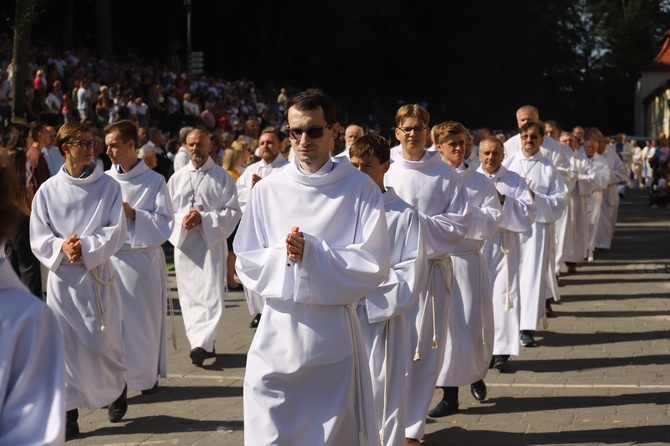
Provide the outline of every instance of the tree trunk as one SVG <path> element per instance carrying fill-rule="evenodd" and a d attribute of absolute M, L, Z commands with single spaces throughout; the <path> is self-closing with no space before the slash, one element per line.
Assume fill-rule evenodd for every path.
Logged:
<path fill-rule="evenodd" d="M 31 7 L 32 0 L 16 0 L 14 38 L 13 57 L 12 68 L 13 66 L 12 80 L 12 122 L 19 123 L 25 123 L 25 90 L 24 85 L 28 77 L 28 64 L 29 56 L 30 36 L 32 20 Z"/>

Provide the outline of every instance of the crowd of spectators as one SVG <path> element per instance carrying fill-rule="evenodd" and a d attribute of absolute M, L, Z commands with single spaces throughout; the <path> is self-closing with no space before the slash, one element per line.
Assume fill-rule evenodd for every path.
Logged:
<path fill-rule="evenodd" d="M 179 129 L 185 126 L 203 127 L 219 141 L 232 141 L 245 132 L 245 124 L 251 119 L 263 127 L 280 127 L 283 119 L 280 98 L 285 96 L 285 91 L 273 92 L 273 97 L 265 97 L 253 81 L 243 78 L 232 81 L 219 77 L 181 73 L 153 63 L 144 62 L 131 53 L 122 62 L 113 57 L 96 57 L 84 48 L 60 51 L 48 46 L 32 46 L 29 58 L 28 77 L 24 86 L 25 123 L 40 121 L 56 127 L 67 122 L 85 122 L 91 125 L 95 132 L 101 132 L 106 125 L 121 119 L 130 119 L 145 129 L 159 129 L 163 135 L 167 146 L 169 141 L 178 139 Z M 10 111 L 12 84 L 12 46 L 10 38 L 0 38 L 0 130 L 3 137 L 10 121 Z"/>

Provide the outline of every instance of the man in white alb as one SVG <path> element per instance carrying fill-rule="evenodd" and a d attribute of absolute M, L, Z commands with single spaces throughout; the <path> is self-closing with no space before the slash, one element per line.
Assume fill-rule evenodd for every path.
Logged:
<path fill-rule="evenodd" d="M 128 388 L 147 394 L 158 390 L 158 376 L 165 378 L 167 374 L 166 331 L 167 303 L 167 274 L 165 260 L 161 246 L 170 236 L 174 217 L 171 203 L 163 176 L 155 172 L 136 156 L 137 126 L 127 119 L 113 123 L 105 128 L 107 153 L 113 164 L 107 173 L 121 185 L 124 213 L 127 223 L 128 233 L 124 244 L 111 259 L 117 274 L 117 280 L 122 301 L 122 314 L 123 336 L 125 344 Z"/>
<path fill-rule="evenodd" d="M 234 180 L 223 168 L 214 163 L 209 155 L 212 149 L 212 143 L 206 132 L 197 129 L 190 132 L 186 139 L 186 145 L 191 157 L 191 163 L 175 172 L 167 183 L 174 212 L 173 230 L 169 240 L 175 248 L 174 255 L 178 293 L 187 335 L 191 348 L 190 357 L 194 365 L 202 367 L 204 359 L 215 357 L 214 345 L 226 294 L 226 280 L 227 238 L 234 230 L 241 216 Z"/>
<path fill-rule="evenodd" d="M 238 275 L 244 286 L 265 300 L 260 324 L 248 352 L 244 385 L 244 441 L 250 445 L 280 444 L 293 446 L 381 444 L 376 424 L 368 362 L 354 305 L 383 281 L 389 273 L 389 237 L 380 189 L 369 177 L 356 170 L 347 159 L 330 159 L 330 153 L 339 130 L 334 103 L 320 89 L 308 89 L 290 98 L 287 104 L 287 129 L 295 155 L 294 161 L 279 175 L 272 175 L 257 183 L 252 190 L 234 242 Z M 342 226 L 333 221 L 347 222 Z"/>

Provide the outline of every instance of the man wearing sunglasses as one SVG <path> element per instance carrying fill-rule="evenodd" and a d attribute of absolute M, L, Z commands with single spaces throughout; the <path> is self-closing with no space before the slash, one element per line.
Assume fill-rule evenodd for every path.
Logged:
<path fill-rule="evenodd" d="M 520 283 L 520 316 L 521 344 L 526 347 L 535 347 L 536 343 L 534 336 L 539 320 L 545 310 L 545 291 L 549 286 L 549 281 L 555 279 L 554 270 L 555 258 L 550 255 L 550 243 L 554 243 L 552 228 L 556 221 L 567 205 L 568 189 L 558 170 L 549 159 L 543 157 L 540 150 L 544 136 L 544 127 L 535 121 L 528 121 L 521 126 L 519 138 L 522 142 L 522 149 L 510 157 L 504 165 L 507 169 L 520 175 L 527 183 L 537 208 L 535 220 L 531 228 L 520 234 L 521 256 L 519 277 Z"/>
<path fill-rule="evenodd" d="M 295 158 L 279 175 L 272 175 L 256 183 L 252 190 L 234 242 L 238 275 L 245 287 L 265 299 L 260 325 L 248 352 L 244 388 L 245 445 L 282 444 L 297 446 L 362 444 L 379 445 L 379 434 L 376 427 L 371 383 L 359 322 L 353 306 L 385 279 L 389 271 L 390 246 L 381 190 L 371 178 L 355 169 L 347 159 L 329 157 L 339 130 L 333 101 L 319 89 L 309 89 L 290 98 L 287 104 L 287 129 Z"/>

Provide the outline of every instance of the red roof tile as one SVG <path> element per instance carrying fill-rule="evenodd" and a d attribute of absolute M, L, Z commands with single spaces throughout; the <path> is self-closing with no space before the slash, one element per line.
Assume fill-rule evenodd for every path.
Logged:
<path fill-rule="evenodd" d="M 670 71 L 670 30 L 665 32 L 662 47 L 660 51 L 650 64 L 647 65 L 642 68 L 642 71 Z"/>

